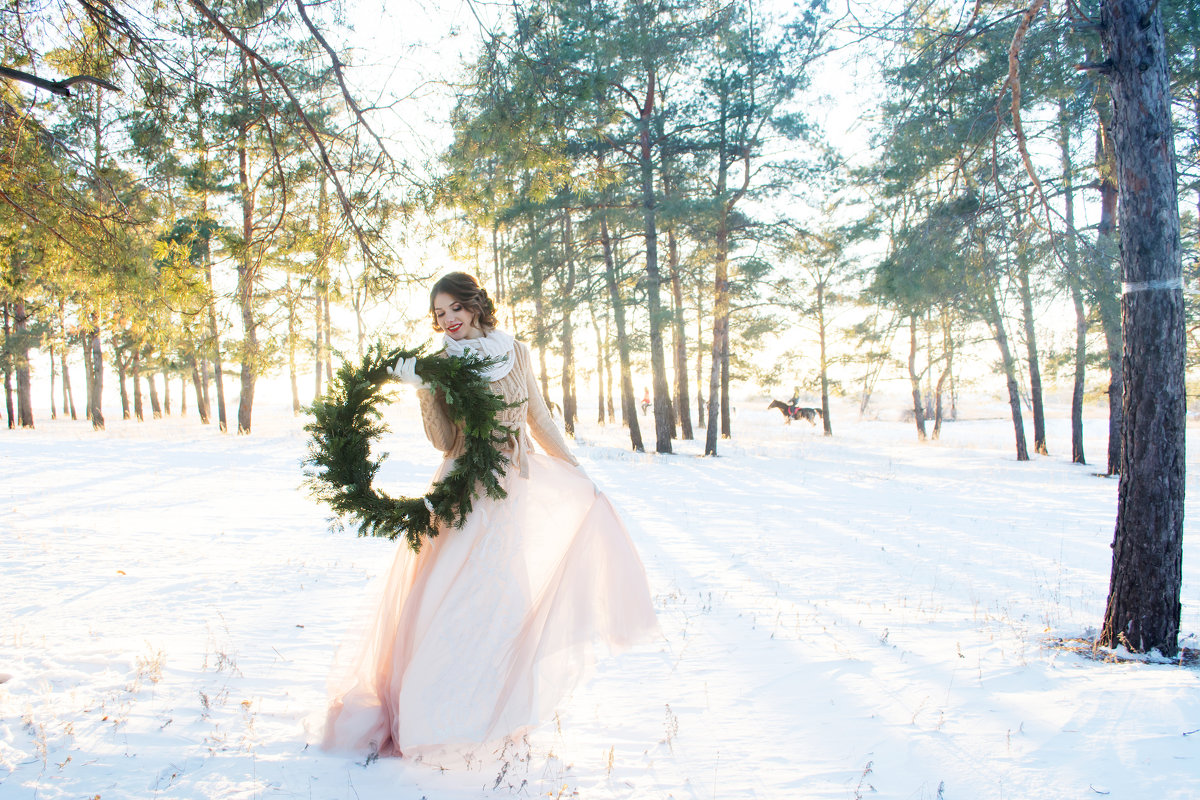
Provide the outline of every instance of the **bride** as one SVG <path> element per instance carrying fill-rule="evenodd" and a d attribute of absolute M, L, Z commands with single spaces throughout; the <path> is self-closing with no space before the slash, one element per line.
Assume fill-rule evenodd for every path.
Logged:
<path fill-rule="evenodd" d="M 333 680 L 322 742 L 327 749 L 433 759 L 472 754 L 545 719 L 593 662 L 595 644 L 617 651 L 658 632 L 643 566 L 628 534 L 611 504 L 580 468 L 552 420 L 537 386 L 528 347 L 496 327 L 495 306 L 473 275 L 455 271 L 437 280 L 430 292 L 433 328 L 443 333 L 446 353 L 457 356 L 471 350 L 499 360 L 488 372 L 492 390 L 512 405 L 499 413 L 499 423 L 515 431 L 502 447 L 510 462 L 502 482 L 507 498 L 478 497 L 462 528 L 444 527 L 415 554 L 401 544 L 388 574 L 380 604 L 351 665 Z M 464 450 L 464 433 L 451 422 L 443 396 L 424 387 L 412 359 L 399 359 L 392 372 L 402 381 L 417 386 L 425 431 L 431 443 L 446 455 L 434 481 L 446 475 Z M 529 434 L 543 451 L 534 452 Z"/>

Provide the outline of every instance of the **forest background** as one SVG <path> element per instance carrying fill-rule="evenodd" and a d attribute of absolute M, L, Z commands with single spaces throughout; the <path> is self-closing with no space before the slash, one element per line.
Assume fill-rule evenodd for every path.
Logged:
<path fill-rule="evenodd" d="M 365 7 L 330 2 L 144 3 L 49 0 L 13 4 L 0 15 L 5 80 L 0 83 L 0 296 L 4 329 L 3 370 L 9 427 L 35 425 L 35 407 L 104 425 L 104 391 L 116 389 L 124 418 L 160 417 L 190 407 L 200 422 L 249 434 L 258 378 L 286 373 L 297 413 L 323 390 L 339 356 L 356 357 L 374 340 L 424 336 L 420 292 L 430 276 L 454 265 L 477 271 L 505 311 L 504 324 L 534 344 L 543 391 L 572 431 L 583 390 L 594 392 L 600 422 L 624 422 L 633 448 L 670 452 L 672 439 L 704 436 L 708 454 L 730 433 L 731 381 L 820 397 L 826 434 L 833 431 L 829 395 L 851 396 L 864 414 L 881 379 L 906 379 L 917 437 L 937 436 L 964 383 L 998 388 L 1009 401 L 1018 459 L 1029 458 L 1024 416 L 1032 414 L 1032 449 L 1046 452 L 1044 382 L 1072 386 L 1075 460 L 1081 461 L 1084 397 L 1109 397 L 1108 473 L 1118 471 L 1121 417 L 1121 289 L 1111 102 L 1095 14 L 1076 4 L 910 2 L 871 7 L 823 3 L 546 2 Z M 1185 283 L 1195 286 L 1200 199 L 1200 10 L 1190 3 L 1159 3 L 1168 48 Z M 637 406 L 644 379 L 652 396 L 652 431 L 643 436 Z M 1186 295 L 1189 369 L 1197 359 L 1195 303 Z"/>

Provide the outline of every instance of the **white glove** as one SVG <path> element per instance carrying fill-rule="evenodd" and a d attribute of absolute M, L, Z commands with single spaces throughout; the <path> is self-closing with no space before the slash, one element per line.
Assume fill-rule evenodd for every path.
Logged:
<path fill-rule="evenodd" d="M 388 368 L 388 373 L 401 382 L 413 386 L 420 387 L 425 385 L 425 381 L 416 374 L 416 357 L 407 358 L 402 357 L 397 360 L 394 366 Z"/>

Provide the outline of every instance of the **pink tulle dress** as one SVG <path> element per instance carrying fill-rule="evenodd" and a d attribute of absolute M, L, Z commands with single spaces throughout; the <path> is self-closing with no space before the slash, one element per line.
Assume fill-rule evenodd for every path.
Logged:
<path fill-rule="evenodd" d="M 415 757 L 452 765 L 456 757 L 469 757 L 545 719 L 593 663 L 596 645 L 611 653 L 656 635 L 658 630 L 643 565 L 614 507 L 577 465 L 547 411 L 533 375 L 528 347 L 495 330 L 484 345 L 508 351 L 510 367 L 491 386 L 508 401 L 527 401 L 502 413 L 502 424 L 519 431 L 504 448 L 511 459 L 503 484 L 508 496 L 501 500 L 479 497 L 462 529 L 446 528 L 416 553 L 399 544 L 378 608 L 350 661 L 334 670 L 322 743 L 329 750 Z M 444 399 L 423 389 L 418 391 L 427 436 L 447 456 L 434 480 L 446 474 L 463 446 L 462 433 L 449 422 Z M 547 454 L 532 452 L 529 433 Z"/>

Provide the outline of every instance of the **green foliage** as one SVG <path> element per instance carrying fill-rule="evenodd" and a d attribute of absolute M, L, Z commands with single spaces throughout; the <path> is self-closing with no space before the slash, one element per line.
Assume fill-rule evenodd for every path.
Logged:
<path fill-rule="evenodd" d="M 498 449 L 515 432 L 497 423 L 498 413 L 507 406 L 504 400 L 490 390 L 488 380 L 480 373 L 494 362 L 469 353 L 461 357 L 422 354 L 424 348 L 387 350 L 377 342 L 357 365 L 347 361 L 340 367 L 325 396 L 309 409 L 313 419 L 305 428 L 311 435 L 307 467 L 308 484 L 314 496 L 327 503 L 337 514 L 358 518 L 360 536 L 404 537 L 414 552 L 419 550 L 422 536 L 437 536 L 441 525 L 461 527 L 481 491 L 498 500 L 506 495 L 500 481 L 509 459 Z M 387 369 L 400 357 L 417 357 L 416 372 L 433 390 L 444 394 L 452 421 L 464 431 L 465 449 L 447 476 L 421 498 L 393 498 L 373 487 L 373 480 L 386 454 L 372 461 L 370 444 L 386 431 L 378 406 L 386 400 L 385 387 L 393 378 Z"/>

